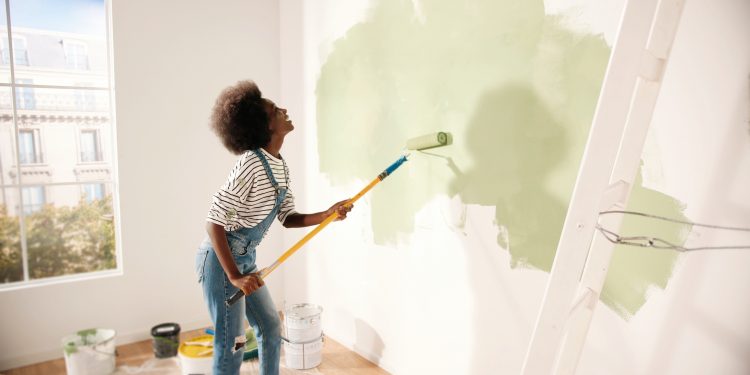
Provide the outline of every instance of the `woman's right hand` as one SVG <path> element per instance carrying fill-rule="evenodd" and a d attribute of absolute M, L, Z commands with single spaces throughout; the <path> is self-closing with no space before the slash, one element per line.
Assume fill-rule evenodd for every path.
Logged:
<path fill-rule="evenodd" d="M 260 277 L 260 273 L 256 272 L 257 273 L 253 273 L 245 275 L 240 275 L 239 277 L 229 278 L 230 282 L 237 288 L 243 291 L 243 293 L 247 296 L 251 294 L 255 291 L 260 288 L 264 285 L 263 279 Z"/>

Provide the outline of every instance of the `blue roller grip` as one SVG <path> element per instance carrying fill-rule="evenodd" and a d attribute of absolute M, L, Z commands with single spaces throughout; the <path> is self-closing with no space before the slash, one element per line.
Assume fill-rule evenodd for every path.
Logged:
<path fill-rule="evenodd" d="M 381 181 L 391 174 L 394 171 L 399 167 L 406 161 L 407 161 L 407 157 L 406 156 L 402 156 L 402 157 L 392 164 L 384 171 L 378 176 Z"/>

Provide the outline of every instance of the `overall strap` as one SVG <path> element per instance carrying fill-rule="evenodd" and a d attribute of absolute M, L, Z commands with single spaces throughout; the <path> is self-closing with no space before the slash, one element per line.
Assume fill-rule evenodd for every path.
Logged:
<path fill-rule="evenodd" d="M 263 152 L 258 149 L 254 149 L 253 152 L 258 156 L 261 161 L 275 191 L 278 196 L 280 188 L 268 163 L 267 160 L 263 154 Z M 284 171 L 286 175 L 286 168 L 284 164 Z M 283 163 L 283 158 L 282 161 Z"/>

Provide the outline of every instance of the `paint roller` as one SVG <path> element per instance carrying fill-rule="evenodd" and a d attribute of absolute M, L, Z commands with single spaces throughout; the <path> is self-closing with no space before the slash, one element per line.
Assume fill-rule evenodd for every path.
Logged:
<path fill-rule="evenodd" d="M 334 221 L 339 217 L 338 212 L 334 212 L 285 252 L 271 265 L 260 272 L 260 278 L 264 279 L 277 268 L 308 241 L 329 224 Z M 406 145 L 407 150 L 420 151 L 428 149 L 446 146 L 452 144 L 452 135 L 447 132 L 437 132 L 413 138 L 407 140 Z M 406 161 L 410 155 L 408 151 L 381 173 L 370 183 L 345 204 L 351 205 L 364 195 L 376 185 L 391 174 Z M 226 301 L 227 306 L 232 305 L 245 295 L 242 290 L 238 290 L 231 298 Z"/>

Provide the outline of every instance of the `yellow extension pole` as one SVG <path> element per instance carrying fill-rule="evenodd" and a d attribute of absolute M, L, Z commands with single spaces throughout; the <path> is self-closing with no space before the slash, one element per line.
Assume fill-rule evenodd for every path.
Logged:
<path fill-rule="evenodd" d="M 306 235 L 284 253 L 270 266 L 260 271 L 260 277 L 264 279 L 268 275 L 277 268 L 287 259 L 304 245 L 308 241 L 329 224 L 338 218 L 338 212 L 334 212 L 325 219 Z M 381 181 L 389 175 L 403 163 L 408 160 L 405 154 L 391 165 L 357 194 L 345 204 L 351 205 L 364 195 Z M 227 306 L 231 305 L 244 296 L 243 290 L 239 290 L 231 297 L 226 302 Z"/>
<path fill-rule="evenodd" d="M 339 217 L 338 212 L 335 212 L 330 215 L 322 222 L 285 252 L 270 266 L 261 271 L 260 277 L 264 278 L 277 268 L 288 258 L 319 232 L 329 224 L 334 221 Z M 380 177 L 377 177 L 356 195 L 347 202 L 346 205 L 351 205 L 381 181 Z"/>

